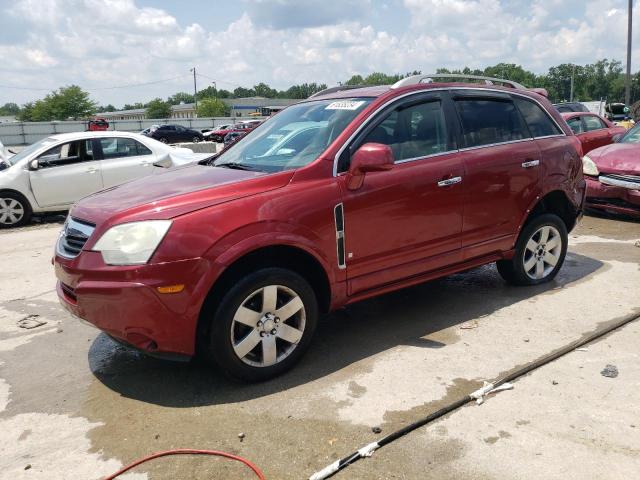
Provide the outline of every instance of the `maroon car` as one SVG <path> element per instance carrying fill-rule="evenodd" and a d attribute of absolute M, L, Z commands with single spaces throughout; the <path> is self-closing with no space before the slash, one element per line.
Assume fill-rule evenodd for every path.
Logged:
<path fill-rule="evenodd" d="M 70 311 L 119 340 L 151 354 L 185 359 L 199 353 L 231 376 L 249 380 L 263 380 L 284 372 L 298 361 L 309 346 L 320 315 L 367 298 L 493 262 L 506 281 L 518 285 L 537 285 L 551 281 L 562 267 L 571 231 L 582 211 L 585 191 L 580 143 L 545 96 L 508 80 L 470 77 L 481 82 L 432 82 L 444 75 L 418 75 L 402 79 L 394 85 L 351 89 L 343 86 L 322 91 L 266 120 L 233 146 L 206 161 L 172 169 L 85 197 L 74 205 L 56 244 L 55 263 L 59 301 Z M 297 136 L 284 149 L 277 144 L 293 131 Z M 361 319 L 362 328 L 368 328 L 366 317 Z"/>
<path fill-rule="evenodd" d="M 594 113 L 576 112 L 561 113 L 561 114 L 582 144 L 583 151 L 585 154 L 596 148 L 611 144 L 617 136 L 621 136 L 625 134 L 627 130 L 625 128 L 617 126 L 608 120 Z"/>
<path fill-rule="evenodd" d="M 616 143 L 596 149 L 583 157 L 583 169 L 587 183 L 587 206 L 596 209 L 640 217 L 640 124 L 629 131 Z"/>

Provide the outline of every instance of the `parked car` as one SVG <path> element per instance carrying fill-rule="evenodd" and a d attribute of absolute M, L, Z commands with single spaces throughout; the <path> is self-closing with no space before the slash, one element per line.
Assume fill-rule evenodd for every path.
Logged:
<path fill-rule="evenodd" d="M 43 139 L 27 147 L 15 155 L 4 160 L 5 169 L 0 169 L 0 227 L 14 227 L 28 223 L 33 213 L 55 212 L 67 210 L 76 200 L 105 188 L 109 188 L 130 180 L 156 173 L 166 167 L 181 165 L 207 158 L 211 154 L 195 154 L 190 150 L 170 147 L 148 137 L 132 133 L 111 131 L 107 132 L 83 132 L 54 135 Z"/>
<path fill-rule="evenodd" d="M 589 112 L 589 109 L 583 104 L 579 102 L 564 102 L 552 105 L 557 109 L 557 111 L 561 113 L 580 112 Z"/>
<path fill-rule="evenodd" d="M 212 141 L 220 143 L 225 141 L 226 136 L 230 133 L 237 133 L 244 134 L 253 129 L 257 126 L 263 121 L 259 120 L 253 120 L 251 121 L 246 121 L 220 127 L 220 128 L 209 133 L 208 138 Z M 235 139 L 243 135 L 235 135 L 229 138 Z"/>
<path fill-rule="evenodd" d="M 343 90 L 335 87 L 287 108 L 248 133 L 241 141 L 210 160 L 166 172 L 151 179 L 137 180 L 83 199 L 72 208 L 56 246 L 55 263 L 58 296 L 65 308 L 123 342 L 151 354 L 186 359 L 198 352 L 229 375 L 251 381 L 268 379 L 292 367 L 308 348 L 320 314 L 366 298 L 492 262 L 507 281 L 517 285 L 536 285 L 553 280 L 564 262 L 568 233 L 581 213 L 585 191 L 580 142 L 546 98 L 511 81 L 503 84 L 424 83 L 438 75 L 405 77 L 394 85 Z M 318 122 L 318 127 L 295 152 L 272 151 L 274 134 L 302 122 Z"/>
<path fill-rule="evenodd" d="M 629 131 L 616 143 L 593 150 L 583 158 L 583 165 L 587 186 L 587 195 L 586 202 L 588 207 L 605 211 L 624 214 L 640 218 L 640 124 Z"/>
<path fill-rule="evenodd" d="M 141 131 L 140 134 L 147 136 L 151 136 L 151 133 L 155 131 L 160 126 L 155 124 Z"/>
<path fill-rule="evenodd" d="M 109 126 L 109 124 L 107 120 L 103 118 L 96 118 L 89 121 L 87 125 L 87 131 L 104 131 L 108 130 Z"/>
<path fill-rule="evenodd" d="M 617 126 L 608 120 L 593 113 L 571 112 L 573 113 L 561 113 L 564 119 L 580 141 L 582 145 L 583 153 L 587 153 L 596 148 L 613 143 L 614 140 L 624 135 L 627 130 L 625 128 Z"/>
<path fill-rule="evenodd" d="M 233 124 L 225 124 L 214 128 L 207 132 L 203 134 L 205 141 L 213 141 L 219 143 L 224 139 L 224 135 L 229 132 Z"/>
<path fill-rule="evenodd" d="M 189 129 L 180 125 L 161 125 L 156 129 L 149 132 L 149 136 L 163 143 L 169 143 L 190 142 L 197 143 L 204 140 L 203 134 L 197 130 Z"/>
<path fill-rule="evenodd" d="M 0 164 L 3 164 L 4 162 L 10 155 L 8 151 L 1 141 L 0 142 Z M 7 164 L 4 165 L 8 165 L 8 162 Z"/>

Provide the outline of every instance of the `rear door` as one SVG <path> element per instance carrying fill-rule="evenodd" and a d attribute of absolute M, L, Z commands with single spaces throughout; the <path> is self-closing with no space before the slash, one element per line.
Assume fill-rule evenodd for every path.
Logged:
<path fill-rule="evenodd" d="M 460 123 L 461 150 L 465 173 L 464 192 L 464 211 L 462 235 L 463 258 L 468 259 L 511 248 L 513 236 L 517 231 L 522 215 L 541 191 L 540 172 L 540 151 L 510 95 L 503 93 L 470 90 L 454 92 L 453 96 Z"/>
<path fill-rule="evenodd" d="M 48 150 L 38 157 L 39 166 L 38 170 L 30 170 L 29 174 L 32 191 L 40 207 L 67 206 L 82 198 L 103 188 L 100 161 L 95 158 L 91 139 L 69 142 L 59 145 Z"/>
<path fill-rule="evenodd" d="M 587 137 L 587 148 L 583 148 L 584 153 L 594 149 L 611 143 L 611 135 L 607 125 L 599 118 L 594 115 L 583 115 L 582 117 L 585 133 L 581 134 Z"/>
<path fill-rule="evenodd" d="M 449 123 L 450 116 L 445 115 L 446 94 L 430 93 L 403 100 L 383 112 L 367 127 L 341 156 L 339 172 L 347 170 L 349 157 L 361 145 L 371 142 L 389 145 L 394 153 L 395 164 L 392 170 L 367 174 L 362 187 L 355 191 L 348 190 L 344 184 L 345 176 L 340 177 L 343 195 L 347 274 L 350 295 L 457 262 L 460 258 L 460 233 L 462 225 L 462 199 L 463 171 Z"/>
<path fill-rule="evenodd" d="M 115 137 L 96 138 L 96 150 L 101 153 L 100 161 L 103 181 L 105 188 L 121 184 L 127 181 L 142 177 L 153 173 L 153 163 L 156 159 L 152 151 L 145 146 L 140 142 L 132 138 Z"/>

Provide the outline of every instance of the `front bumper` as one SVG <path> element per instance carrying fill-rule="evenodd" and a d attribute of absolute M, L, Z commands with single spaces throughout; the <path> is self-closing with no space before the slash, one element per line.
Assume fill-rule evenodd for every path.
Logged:
<path fill-rule="evenodd" d="M 56 255 L 54 259 L 55 274 L 58 280 L 57 291 L 61 304 L 74 315 L 92 324 L 118 340 L 150 353 L 161 353 L 183 357 L 195 354 L 195 338 L 199 313 L 207 291 L 203 281 L 211 272 L 209 262 L 200 258 L 150 265 L 118 267 L 105 265 L 99 252 L 83 251 L 77 258 L 69 259 Z M 180 293 L 160 294 L 156 287 L 182 284 L 186 287 Z"/>
<path fill-rule="evenodd" d="M 638 217 L 640 217 L 640 190 L 619 186 L 602 184 L 597 178 L 590 177 L 586 177 L 587 187 L 586 207 Z"/>

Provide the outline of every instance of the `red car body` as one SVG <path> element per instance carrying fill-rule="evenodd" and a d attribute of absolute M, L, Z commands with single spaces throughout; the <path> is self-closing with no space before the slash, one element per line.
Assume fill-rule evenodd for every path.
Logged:
<path fill-rule="evenodd" d="M 96 118 L 94 119 L 89 121 L 88 124 L 87 130 L 90 131 L 105 131 L 109 129 L 109 124 L 107 120 L 103 118 Z"/>
<path fill-rule="evenodd" d="M 594 149 L 613 143 L 616 136 L 620 136 L 626 133 L 627 129 L 615 125 L 608 120 L 594 113 L 578 112 L 561 113 L 561 114 L 581 143 L 584 155 Z"/>
<path fill-rule="evenodd" d="M 557 126 L 558 134 L 475 148 L 459 148 L 423 162 L 396 163 L 389 171 L 368 173 L 363 182 L 354 172 L 337 172 L 337 158 L 361 127 L 391 102 L 427 93 L 469 89 L 469 84 L 433 83 L 392 88 L 380 87 L 333 92 L 307 101 L 371 97 L 371 101 L 316 159 L 304 167 L 272 173 L 215 168 L 202 165 L 185 166 L 148 178 L 128 183 L 81 200 L 71 210 L 70 217 L 93 229 L 80 253 L 71 259 L 56 253 L 54 261 L 59 299 L 71 313 L 87 320 L 116 338 L 146 351 L 190 357 L 195 353 L 202 308 L 225 272 L 258 258 L 281 258 L 304 266 L 324 312 L 373 296 L 515 255 L 513 247 L 531 212 L 558 210 L 571 230 L 582 209 L 585 187 L 576 137 L 545 97 L 531 92 L 517 92 L 543 107 Z M 114 225 L 151 219 L 172 219 L 172 226 L 147 264 L 122 267 L 106 265 L 100 253 L 92 250 L 98 239 Z M 340 204 L 344 211 L 344 261 L 336 247 L 338 223 L 335 209 Z M 508 96 L 514 90 L 495 86 L 474 86 L 475 90 Z M 157 287 L 184 284 L 182 292 L 161 294 Z M 240 148 L 258 129 L 228 150 Z M 445 183 L 456 177 L 465 177 L 462 183 Z M 266 122 L 285 116 L 284 111 Z"/>
<path fill-rule="evenodd" d="M 252 121 L 248 122 L 235 124 L 229 127 L 224 129 L 220 129 L 212 131 L 208 136 L 214 141 L 220 143 L 224 141 L 225 136 L 229 133 L 235 132 L 240 133 L 246 133 L 252 130 L 258 126 L 262 121 Z"/>
<path fill-rule="evenodd" d="M 624 214 L 640 218 L 640 143 L 616 143 L 592 151 L 588 154 L 589 159 L 594 162 L 598 170 L 598 176 L 585 176 L 587 184 L 587 196 L 586 203 L 588 207 L 609 212 Z M 635 127 L 629 134 L 640 131 L 640 127 Z"/>

